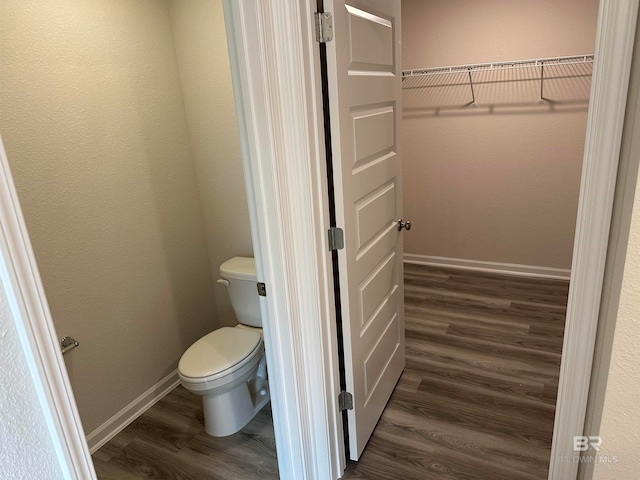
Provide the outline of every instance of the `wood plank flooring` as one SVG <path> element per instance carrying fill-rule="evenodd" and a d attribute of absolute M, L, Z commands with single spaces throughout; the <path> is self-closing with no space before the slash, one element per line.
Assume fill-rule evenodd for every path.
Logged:
<path fill-rule="evenodd" d="M 394 480 L 542 480 L 547 478 L 568 290 L 567 281 L 535 279 L 411 265 L 405 265 L 406 368 L 359 462 L 349 464 L 343 479 Z"/>
<path fill-rule="evenodd" d="M 405 265 L 406 368 L 360 461 L 349 463 L 343 479 L 390 480 L 546 480 L 548 466 L 568 289 L 567 281 L 532 279 L 410 265 Z M 273 428 L 268 406 L 238 434 L 221 439 L 208 436 L 204 431 L 200 398 L 178 387 L 93 455 L 99 479 L 127 480 L 140 479 L 196 479 L 253 480 L 278 478 Z"/>
<path fill-rule="evenodd" d="M 92 455 L 97 475 L 100 480 L 176 479 L 185 480 L 274 480 L 279 478 L 271 413 L 269 404 L 241 431 L 229 437 L 219 438 L 209 436 L 204 430 L 201 398 L 179 386 Z"/>

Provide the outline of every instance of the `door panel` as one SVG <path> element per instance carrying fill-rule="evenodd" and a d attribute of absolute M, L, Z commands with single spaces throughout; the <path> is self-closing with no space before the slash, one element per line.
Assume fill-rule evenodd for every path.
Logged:
<path fill-rule="evenodd" d="M 375 9 L 374 2 L 361 2 L 361 8 L 356 7 L 353 2 L 345 2 L 344 7 L 347 13 L 347 20 L 348 30 L 346 39 L 349 50 L 349 73 L 359 72 L 365 74 L 365 72 L 386 72 L 394 74 L 395 54 L 393 17 L 389 18 L 387 14 L 382 11 L 374 13 Z"/>
<path fill-rule="evenodd" d="M 402 237 L 397 228 L 397 219 L 402 218 L 402 181 L 399 127 L 401 106 L 400 35 L 400 0 L 379 0 L 351 1 L 337 0 L 328 6 L 334 17 L 334 40 L 327 45 L 327 62 L 337 224 L 344 230 L 345 248 L 339 252 L 340 285 L 341 289 L 346 382 L 348 391 L 353 394 L 354 408 L 348 412 L 350 457 L 355 460 L 359 458 L 404 368 L 404 342 Z"/>
<path fill-rule="evenodd" d="M 368 166 L 373 162 L 385 158 L 385 155 L 395 151 L 395 133 L 394 129 L 395 123 L 394 105 L 389 105 L 385 106 L 373 108 L 364 110 L 360 112 L 354 112 L 353 117 L 353 125 L 355 150 L 354 155 L 354 169 L 359 170 Z"/>
<path fill-rule="evenodd" d="M 396 191 L 396 187 L 395 183 L 390 183 L 373 192 L 362 200 L 356 202 L 355 209 L 356 215 L 357 255 L 360 256 L 366 253 L 369 247 L 374 245 L 380 241 L 380 237 L 384 235 L 392 228 L 392 224 L 395 219 L 397 207 L 395 203 Z M 395 234 L 393 238 L 395 241 Z"/>

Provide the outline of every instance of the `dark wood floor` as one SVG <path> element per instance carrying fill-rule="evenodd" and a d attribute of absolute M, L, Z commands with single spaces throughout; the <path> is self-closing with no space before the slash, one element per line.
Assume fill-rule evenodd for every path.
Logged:
<path fill-rule="evenodd" d="M 343 479 L 392 480 L 541 480 L 547 477 L 568 287 L 567 281 L 532 279 L 446 269 L 405 265 L 406 368 L 360 461 L 348 465 Z M 271 420 L 268 406 L 241 432 L 225 439 L 210 438 L 203 430 L 200 399 L 179 387 L 93 455 L 99 479 L 278 479 L 277 466 Z"/>
<path fill-rule="evenodd" d="M 204 430 L 201 398 L 179 386 L 92 455 L 98 479 L 121 480 L 158 479 L 169 480 L 250 480 L 279 479 L 272 419 L 269 404 L 241 431 L 229 437 L 219 438 L 209 436 Z"/>

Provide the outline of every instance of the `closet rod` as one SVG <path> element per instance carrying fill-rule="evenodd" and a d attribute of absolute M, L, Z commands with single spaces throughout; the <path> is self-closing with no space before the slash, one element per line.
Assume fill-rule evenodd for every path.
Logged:
<path fill-rule="evenodd" d="M 475 71 L 486 71 L 510 69 L 521 68 L 528 68 L 559 65 L 592 63 L 594 59 L 594 54 L 560 57 L 554 57 L 489 63 L 449 66 L 413 69 L 401 71 L 403 79 L 409 77 L 458 73 L 463 73 Z"/>

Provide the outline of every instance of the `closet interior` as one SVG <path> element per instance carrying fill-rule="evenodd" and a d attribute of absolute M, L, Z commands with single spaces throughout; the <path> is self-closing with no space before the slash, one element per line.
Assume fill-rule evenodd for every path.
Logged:
<path fill-rule="evenodd" d="M 404 215 L 413 221 L 412 235 L 405 235 L 405 257 L 408 261 L 561 277 L 568 278 L 570 272 L 593 63 L 598 2 L 511 2 L 504 0 L 488 0 L 480 2 L 403 0 L 402 90 L 403 112 L 402 135 L 404 179 Z"/>
<path fill-rule="evenodd" d="M 403 75 L 402 82 L 403 216 L 412 220 L 412 231 L 404 236 L 405 282 L 406 369 L 360 462 L 348 469 L 347 479 L 378 472 L 393 476 L 396 467 L 377 459 L 399 457 L 415 459 L 402 469 L 403 478 L 474 478 L 547 479 L 580 183 L 593 64 L 598 2 L 508 1 L 402 0 Z"/>

